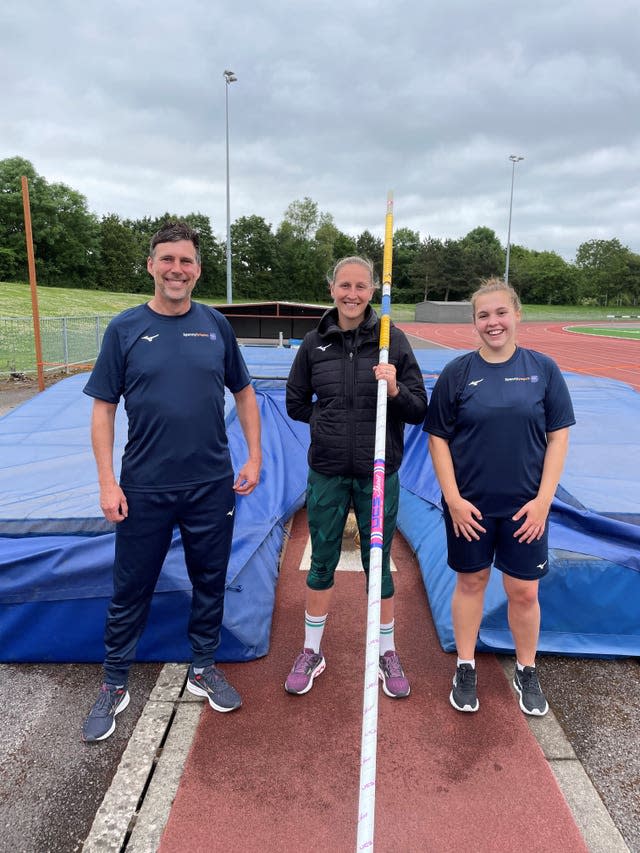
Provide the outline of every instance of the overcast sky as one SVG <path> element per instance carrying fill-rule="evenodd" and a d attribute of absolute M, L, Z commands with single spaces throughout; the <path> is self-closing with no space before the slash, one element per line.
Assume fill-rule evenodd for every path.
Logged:
<path fill-rule="evenodd" d="M 340 229 L 355 236 L 366 228 L 382 237 L 388 189 L 394 191 L 394 226 L 419 230 L 421 237 L 459 238 L 476 226 L 489 226 L 506 246 L 512 169 L 509 154 L 525 156 L 515 167 L 511 241 L 531 249 L 556 251 L 571 261 L 582 241 L 615 238 L 640 253 L 640 12 L 637 0 L 546 0 L 498 2 L 471 0 L 266 0 L 226 0 L 154 0 L 4 0 L 0 6 L 2 109 L 0 113 L 0 158 L 23 156 L 50 182 L 61 181 L 85 195 L 89 209 L 100 216 L 112 212 L 124 217 L 196 212 L 209 215 L 215 235 L 224 238 L 226 226 L 225 121 L 225 68 L 239 77 L 229 88 L 231 218 L 257 214 L 277 228 L 290 202 L 310 196 Z"/>

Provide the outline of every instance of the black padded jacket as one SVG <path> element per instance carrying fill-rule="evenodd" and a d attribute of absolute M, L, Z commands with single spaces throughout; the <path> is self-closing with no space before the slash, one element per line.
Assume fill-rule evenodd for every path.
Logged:
<path fill-rule="evenodd" d="M 369 305 L 363 321 L 354 331 L 346 332 L 339 327 L 337 309 L 329 309 L 322 317 L 316 329 L 306 334 L 292 365 L 286 388 L 286 407 L 290 418 L 310 423 L 311 439 L 308 455 L 309 466 L 320 474 L 362 477 L 371 476 L 373 472 L 377 394 L 378 385 L 372 368 L 379 362 L 379 318 Z M 395 398 L 388 398 L 385 470 L 387 474 L 396 472 L 401 465 L 404 448 L 404 424 L 422 424 L 427 410 L 427 397 L 421 371 L 404 333 L 391 324 L 389 362 L 395 366 L 399 393 Z"/>

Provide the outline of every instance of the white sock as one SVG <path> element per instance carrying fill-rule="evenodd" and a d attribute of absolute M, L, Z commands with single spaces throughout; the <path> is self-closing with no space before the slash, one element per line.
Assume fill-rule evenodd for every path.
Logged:
<path fill-rule="evenodd" d="M 522 672 L 523 671 L 525 667 L 523 665 L 522 666 L 518 660 L 516 660 L 516 664 L 518 671 Z M 535 663 L 531 668 L 535 669 Z"/>
<path fill-rule="evenodd" d="M 305 633 L 304 648 L 311 648 L 317 655 L 320 651 L 321 642 L 328 614 L 321 616 L 312 616 L 305 611 Z"/>
<path fill-rule="evenodd" d="M 458 657 L 457 662 L 457 666 L 459 666 L 463 664 L 467 664 L 471 665 L 474 670 L 475 668 L 475 661 L 474 659 L 468 660 L 462 659 Z"/>
<path fill-rule="evenodd" d="M 394 626 L 395 620 L 393 620 L 387 624 L 380 624 L 379 655 L 382 656 L 388 651 L 395 651 L 394 634 Z"/>

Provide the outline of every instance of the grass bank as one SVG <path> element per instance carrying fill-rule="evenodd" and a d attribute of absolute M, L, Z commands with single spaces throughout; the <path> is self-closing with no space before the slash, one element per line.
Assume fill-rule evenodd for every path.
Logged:
<path fill-rule="evenodd" d="M 38 287 L 39 312 L 41 317 L 65 317 L 115 314 L 127 308 L 148 300 L 150 294 L 130 294 L 102 291 L 44 287 Z M 527 321 L 565 322 L 582 321 L 605 321 L 609 315 L 640 314 L 640 309 L 580 306 L 524 305 L 522 318 Z M 28 284 L 0 282 L 0 317 L 23 317 L 31 315 L 31 296 Z M 392 319 L 397 322 L 412 322 L 415 317 L 415 304 L 392 303 Z M 207 300 L 211 304 L 217 303 Z"/>

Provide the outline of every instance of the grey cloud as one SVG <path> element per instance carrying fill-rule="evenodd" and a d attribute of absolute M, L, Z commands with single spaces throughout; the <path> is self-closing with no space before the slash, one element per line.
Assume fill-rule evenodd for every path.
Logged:
<path fill-rule="evenodd" d="M 387 190 L 394 189 L 396 226 L 418 229 L 422 236 L 459 237 L 477 225 L 488 225 L 506 242 L 511 152 L 526 156 L 516 169 L 512 239 L 531 248 L 554 250 L 569 258 L 584 240 L 615 236 L 639 252 L 640 212 L 635 191 L 640 138 L 636 115 L 640 83 L 637 53 L 639 28 L 636 2 L 583 0 L 529 3 L 416 0 L 303 3 L 293 0 L 231 5 L 189 0 L 179 8 L 163 0 L 152 5 L 121 0 L 107 4 L 66 0 L 58 2 L 5 0 L 0 15 L 4 46 L 0 67 L 5 85 L 0 130 L 0 157 L 23 155 L 49 180 L 63 180 L 86 195 L 91 210 L 134 217 L 196 210 L 208 214 L 218 235 L 223 232 L 225 207 L 224 68 L 231 67 L 239 78 L 229 89 L 231 150 L 232 217 L 256 213 L 277 226 L 290 201 L 310 195 L 343 231 L 354 234 L 366 228 L 382 234 Z"/>

